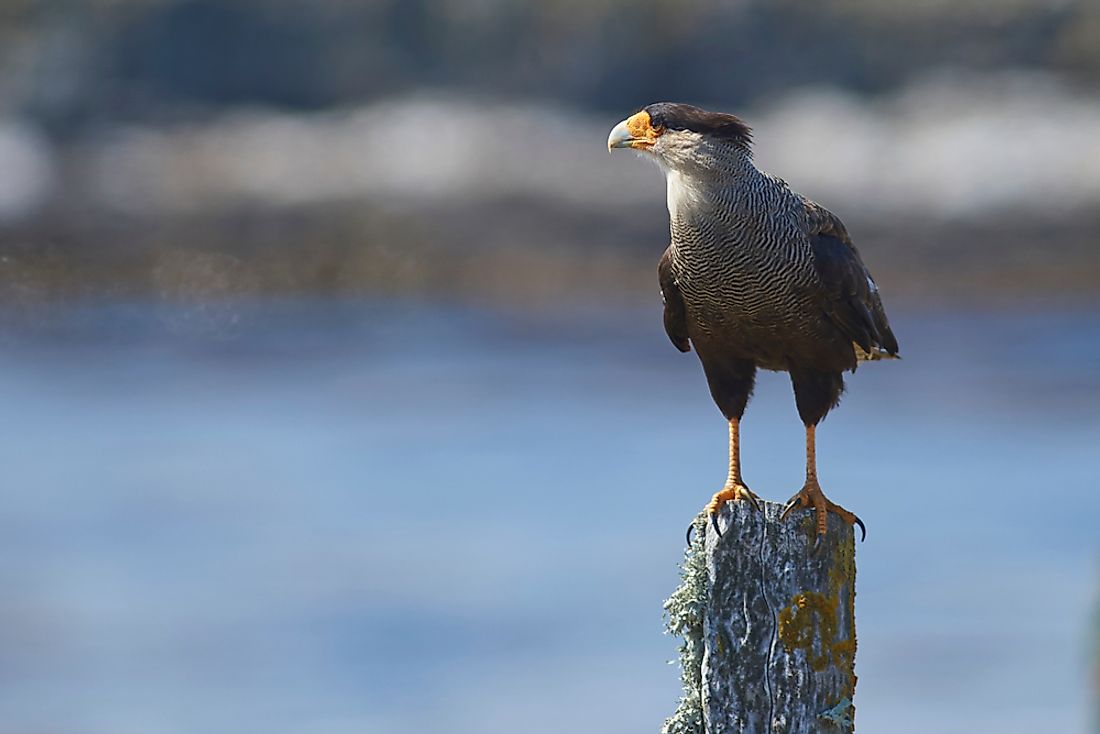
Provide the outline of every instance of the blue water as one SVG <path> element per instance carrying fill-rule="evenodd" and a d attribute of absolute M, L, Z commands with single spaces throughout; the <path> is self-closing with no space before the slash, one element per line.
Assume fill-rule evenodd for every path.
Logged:
<path fill-rule="evenodd" d="M 3 478 L 0 517 L 0 731 L 88 734 L 350 733 L 655 732 L 679 696 L 674 640 L 662 634 L 661 601 L 675 586 L 685 526 L 724 479 L 726 433 L 693 355 L 677 354 L 662 334 L 657 310 L 515 314 L 400 303 L 303 302 L 173 306 L 146 304 L 76 306 L 9 319 L 0 342 Z M 820 476 L 832 499 L 860 513 L 870 531 L 858 554 L 858 723 L 862 732 L 1080 732 L 1086 729 L 1089 625 L 1099 589 L 1100 312 L 1039 313 L 897 313 L 904 361 L 866 366 L 849 380 L 849 395 L 819 430 Z M 785 375 L 763 375 L 743 426 L 745 479 L 762 496 L 782 501 L 802 485 L 802 432 Z"/>

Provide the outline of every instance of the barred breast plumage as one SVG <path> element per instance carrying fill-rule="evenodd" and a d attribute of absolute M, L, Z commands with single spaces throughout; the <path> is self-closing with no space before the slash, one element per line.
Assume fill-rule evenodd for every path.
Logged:
<path fill-rule="evenodd" d="M 728 349 L 766 369 L 788 369 L 792 330 L 808 339 L 823 338 L 817 323 L 819 311 L 812 294 L 818 285 L 804 201 L 782 181 L 749 167 L 736 178 L 737 184 L 704 191 L 673 171 L 668 174 L 668 195 L 672 244 L 669 251 L 672 271 L 698 339 L 721 335 Z"/>

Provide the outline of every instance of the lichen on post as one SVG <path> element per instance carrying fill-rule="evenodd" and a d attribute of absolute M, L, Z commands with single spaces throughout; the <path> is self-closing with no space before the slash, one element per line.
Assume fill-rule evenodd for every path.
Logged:
<path fill-rule="evenodd" d="M 856 642 L 854 608 L 855 584 L 854 533 L 840 519 L 830 515 L 827 535 L 820 553 L 812 555 L 814 532 L 812 511 L 797 511 L 787 522 L 780 522 L 781 505 L 765 502 L 762 513 L 741 502 L 723 512 L 724 536 L 720 538 L 701 519 L 696 522 L 693 542 L 685 554 L 682 583 L 665 604 L 668 631 L 681 636 L 680 659 L 684 694 L 675 713 L 665 723 L 662 734 L 768 734 L 810 732 L 850 732 L 854 731 L 855 659 Z"/>
<path fill-rule="evenodd" d="M 661 730 L 662 734 L 703 734 L 703 711 L 701 699 L 704 623 L 707 596 L 706 535 L 705 517 L 699 516 L 693 526 L 692 537 L 681 565 L 681 583 L 665 603 L 666 632 L 680 637 L 679 660 L 683 693 L 676 710 L 666 721 Z"/>

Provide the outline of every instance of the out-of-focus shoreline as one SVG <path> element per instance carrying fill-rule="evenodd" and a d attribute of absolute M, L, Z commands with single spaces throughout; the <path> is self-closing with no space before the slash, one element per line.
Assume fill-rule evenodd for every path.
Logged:
<path fill-rule="evenodd" d="M 516 199 L 485 203 L 428 207 L 345 205 L 314 206 L 158 220 L 96 216 L 40 221 L 6 229 L 0 236 L 0 300 L 10 305 L 87 298 L 147 298 L 192 300 L 262 296 L 326 295 L 409 296 L 490 305 L 540 307 L 566 303 L 633 305 L 655 299 L 655 266 L 666 244 L 667 216 L 660 201 L 650 207 L 622 206 L 596 214 Z M 889 302 L 904 305 L 1052 305 L 1100 301 L 1100 251 L 1095 247 L 1100 218 L 1059 222 L 972 223 L 853 221 L 848 225 Z"/>
<path fill-rule="evenodd" d="M 667 241 L 667 218 L 660 172 L 630 155 L 607 156 L 602 141 L 614 120 L 538 104 L 497 103 L 426 93 L 345 110 L 295 115 L 261 110 L 231 110 L 209 120 L 159 128 L 109 127 L 63 145 L 48 143 L 24 126 L 0 124 L 0 154 L 11 164 L 0 171 L 0 301 L 11 304 L 85 297 L 217 298 L 233 295 L 351 294 L 444 297 L 469 302 L 540 306 L 570 300 L 635 302 L 653 297 L 655 263 Z M 885 98 L 859 98 L 834 90 L 797 91 L 742 113 L 756 128 L 756 162 L 841 215 L 890 302 L 925 304 L 1062 303 L 1100 299 L 1100 104 L 1046 77 L 1010 73 L 1000 77 L 930 78 Z"/>

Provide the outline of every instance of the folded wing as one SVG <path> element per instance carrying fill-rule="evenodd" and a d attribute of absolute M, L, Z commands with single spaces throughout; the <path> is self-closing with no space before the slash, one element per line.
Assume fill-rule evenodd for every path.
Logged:
<path fill-rule="evenodd" d="M 822 306 L 829 320 L 857 345 L 857 358 L 864 360 L 897 357 L 898 343 L 891 329 L 875 282 L 859 255 L 840 219 L 816 203 L 807 200 L 806 205 L 816 270 L 822 286 Z"/>
<path fill-rule="evenodd" d="M 672 272 L 670 246 L 663 255 L 658 266 L 659 282 L 664 305 L 664 324 L 666 332 L 674 346 L 682 352 L 689 352 L 690 344 L 687 327 L 687 318 L 685 305 L 680 291 Z"/>

